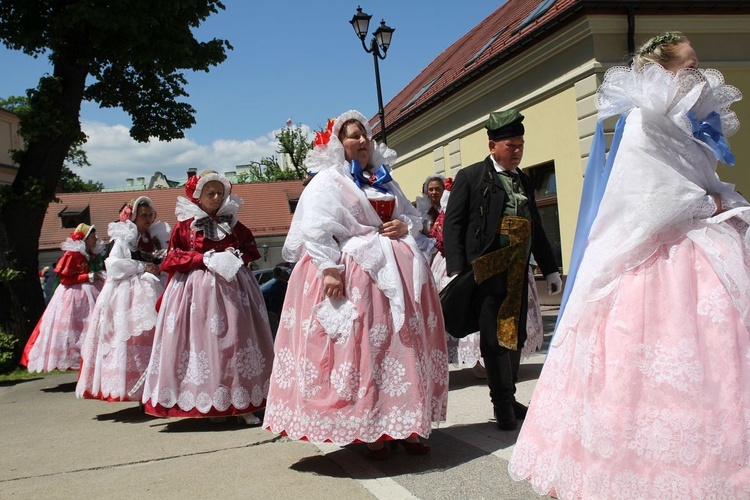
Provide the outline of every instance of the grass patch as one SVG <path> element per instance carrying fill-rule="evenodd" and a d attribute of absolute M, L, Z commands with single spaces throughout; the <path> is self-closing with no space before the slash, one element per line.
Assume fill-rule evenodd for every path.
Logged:
<path fill-rule="evenodd" d="M 39 373 L 29 373 L 26 368 L 18 368 L 10 373 L 0 374 L 0 382 L 15 381 L 42 377 L 67 373 L 71 372 L 60 371 L 56 371 Z"/>

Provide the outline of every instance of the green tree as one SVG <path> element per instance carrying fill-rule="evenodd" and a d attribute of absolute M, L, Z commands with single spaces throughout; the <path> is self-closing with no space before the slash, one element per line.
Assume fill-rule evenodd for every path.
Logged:
<path fill-rule="evenodd" d="M 94 101 L 103 107 L 120 107 L 128 113 L 132 121 L 130 133 L 134 139 L 146 142 L 151 137 L 166 140 L 182 138 L 185 130 L 195 123 L 194 108 L 181 99 L 187 97 L 185 71 L 206 71 L 225 60 L 230 44 L 221 38 L 199 43 L 192 31 L 209 17 L 225 7 L 219 0 L 136 0 L 120 1 L 98 0 L 0 0 L 0 40 L 8 49 L 22 51 L 32 57 L 48 56 L 53 68 L 52 73 L 41 77 L 36 88 L 27 92 L 29 112 L 20 122 L 20 131 L 26 145 L 14 156 L 19 168 L 13 184 L 0 190 L 0 330 L 21 340 L 14 348 L 17 360 L 30 332 L 43 310 L 44 304 L 38 280 L 38 242 L 45 213 L 60 180 L 65 159 L 75 144 L 82 144 L 85 139 L 80 127 L 79 116 L 82 100 Z"/>
<path fill-rule="evenodd" d="M 313 146 L 313 142 L 308 135 L 300 125 L 292 126 L 290 125 L 283 128 L 275 136 L 279 143 L 279 148 L 276 153 L 288 155 L 297 175 L 292 178 L 303 179 L 307 177 L 307 173 L 303 163 L 308 152 Z"/>

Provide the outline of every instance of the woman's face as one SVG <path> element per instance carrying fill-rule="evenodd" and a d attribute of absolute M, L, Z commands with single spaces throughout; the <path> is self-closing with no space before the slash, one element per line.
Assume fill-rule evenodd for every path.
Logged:
<path fill-rule="evenodd" d="M 348 163 L 354 159 L 358 160 L 362 168 L 366 169 L 370 159 L 371 154 L 370 149 L 370 142 L 367 138 L 366 133 L 357 123 L 348 123 L 346 127 L 342 140 L 345 152 L 345 157 Z"/>
<path fill-rule="evenodd" d="M 84 241 L 86 246 L 87 250 L 93 250 L 96 246 L 97 242 L 97 238 L 95 229 L 89 233 L 89 234 Z"/>
<path fill-rule="evenodd" d="M 444 184 L 440 180 L 434 179 L 429 182 L 427 186 L 427 194 L 433 206 L 438 206 L 442 197 L 444 190 Z"/>
<path fill-rule="evenodd" d="M 208 181 L 203 187 L 199 199 L 199 205 L 207 214 L 212 216 L 216 214 L 223 202 L 224 194 L 224 185 L 219 181 Z"/>
<path fill-rule="evenodd" d="M 136 217 L 134 221 L 139 233 L 146 233 L 154 221 L 155 217 L 155 212 L 153 208 L 147 205 L 141 204 L 138 208 Z"/>
<path fill-rule="evenodd" d="M 689 43 L 680 43 L 677 47 L 677 54 L 670 62 L 664 65 L 664 68 L 674 73 L 675 73 L 681 69 L 688 68 L 698 68 L 698 59 L 695 51 Z"/>

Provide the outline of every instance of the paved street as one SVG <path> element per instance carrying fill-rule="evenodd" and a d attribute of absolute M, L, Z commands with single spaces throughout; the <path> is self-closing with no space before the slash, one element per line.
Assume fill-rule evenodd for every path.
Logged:
<path fill-rule="evenodd" d="M 0 385 L 0 498 L 79 498 L 179 498 L 219 497 L 283 499 L 513 499 L 539 498 L 527 484 L 513 482 L 507 474 L 507 462 L 518 432 L 501 432 L 495 427 L 485 381 L 476 379 L 470 369 L 451 370 L 448 422 L 435 429 L 429 441 L 433 451 L 425 456 L 408 456 L 402 448 L 380 463 L 369 459 L 364 445 L 336 446 L 297 442 L 235 422 L 213 423 L 204 419 L 155 419 L 142 414 L 135 403 L 114 404 L 76 399 L 74 393 L 76 374 L 65 374 Z M 544 350 L 522 364 L 517 398 L 527 404 L 544 359 Z M 548 343 L 557 310 L 545 311 L 545 338 Z"/>

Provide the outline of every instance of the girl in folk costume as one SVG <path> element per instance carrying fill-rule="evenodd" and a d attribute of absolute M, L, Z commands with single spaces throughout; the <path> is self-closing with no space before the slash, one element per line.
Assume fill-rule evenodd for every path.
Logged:
<path fill-rule="evenodd" d="M 724 137 L 734 134 L 740 124 L 730 105 L 741 98 L 739 90 L 726 84 L 718 70 L 699 70 L 697 56 L 684 34 L 671 32 L 652 38 L 637 54 L 633 67 L 615 67 L 608 70 L 596 95 L 599 123 L 610 116 L 621 115 L 605 162 L 603 129 L 598 126 L 589 161 L 570 268 L 558 324 L 509 466 L 512 477 L 527 480 L 541 493 L 552 493 L 560 498 L 750 498 L 750 209 L 750 205 L 731 185 L 721 182 L 716 172 L 717 159 L 732 164 L 735 160 Z"/>
<path fill-rule="evenodd" d="M 453 178 L 446 178 L 439 174 L 428 175 L 423 185 L 423 194 L 416 199 L 416 206 L 423 218 L 426 233 L 435 240 L 436 252 L 432 255 L 431 270 L 438 290 L 442 290 L 451 280 L 447 275 L 443 241 L 443 223 Z M 526 327 L 527 331 L 527 338 L 522 349 L 521 358 L 527 358 L 539 349 L 543 342 L 543 325 L 536 284 L 533 273 L 536 266 L 532 254 L 528 274 L 528 303 Z M 479 332 L 473 333 L 459 339 L 445 333 L 450 363 L 459 368 L 464 366 L 471 367 L 477 378 L 486 378 L 480 350 L 480 341 Z"/>
<path fill-rule="evenodd" d="M 44 313 L 37 324 L 23 352 L 21 364 L 27 366 L 29 372 L 48 372 L 54 370 L 79 370 L 81 360 L 80 347 L 83 335 L 87 329 L 91 312 L 105 280 L 102 255 L 104 244 L 97 239 L 95 227 L 81 223 L 60 246 L 64 252 L 57 265 L 55 271 L 59 278 L 59 284 Z"/>
<path fill-rule="evenodd" d="M 111 242 L 111 249 L 105 263 L 109 275 L 92 314 L 82 348 L 82 364 L 76 389 L 76 397 L 111 401 L 141 401 L 142 386 L 139 382 L 148 365 L 152 348 L 157 314 L 155 304 L 163 289 L 159 265 L 166 251 L 170 228 L 165 222 L 154 223 L 156 215 L 152 201 L 147 197 L 141 196 L 126 204 L 120 212 L 120 220 L 109 224 L 108 232 Z"/>
<path fill-rule="evenodd" d="M 283 251 L 285 260 L 298 262 L 292 273 L 276 339 L 276 353 L 264 428 L 297 439 L 341 444 L 366 442 L 372 459 L 385 459 L 389 455 L 384 440 L 399 440 L 410 454 L 424 454 L 430 450 L 417 436 L 429 437 L 432 423 L 445 420 L 448 391 L 447 359 L 441 308 L 425 257 L 418 247 L 423 239 L 421 218 L 389 173 L 396 157 L 395 152 L 375 143 L 367 120 L 360 112 L 348 111 L 330 123 L 326 133 L 320 133 L 304 164 L 315 175 L 302 193 Z"/>
<path fill-rule="evenodd" d="M 236 214 L 243 202 L 238 196 L 230 195 L 231 184 L 224 176 L 212 171 L 205 171 L 199 176 L 191 177 L 185 187 L 188 198 L 178 197 L 176 211 L 178 222 L 172 233 L 167 255 L 161 265 L 162 271 L 169 273 L 169 282 L 161 298 L 153 349 L 146 376 L 142 399 L 146 413 L 163 417 L 221 417 L 235 415 L 242 417 L 247 424 L 259 424 L 260 420 L 251 413 L 264 407 L 273 360 L 273 342 L 262 295 L 255 277 L 246 265 L 260 257 L 252 232 L 239 221 Z"/>

